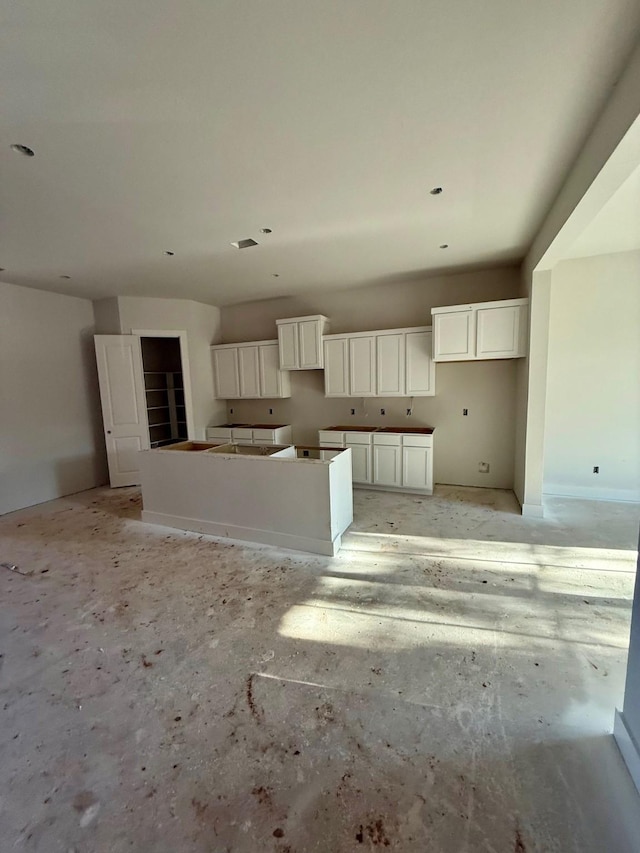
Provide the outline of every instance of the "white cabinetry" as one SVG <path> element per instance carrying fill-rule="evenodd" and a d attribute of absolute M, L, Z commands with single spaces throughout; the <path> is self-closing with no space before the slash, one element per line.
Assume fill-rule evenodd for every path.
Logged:
<path fill-rule="evenodd" d="M 376 396 L 376 389 L 375 347 L 376 343 L 375 336 L 354 336 L 349 339 L 349 369 L 350 395 L 358 397 Z"/>
<path fill-rule="evenodd" d="M 237 344 L 218 345 L 211 347 L 213 363 L 214 379 L 216 397 L 220 399 L 253 399 L 291 397 L 289 373 L 279 369 L 278 342 L 274 340 Z"/>
<path fill-rule="evenodd" d="M 349 340 L 345 337 L 331 337 L 324 340 L 324 364 L 325 396 L 338 397 L 350 396 L 349 363 Z"/>
<path fill-rule="evenodd" d="M 514 358 L 526 356 L 527 343 L 528 299 L 515 299 L 465 305 L 432 308 L 434 327 L 434 361 L 457 361 Z"/>
<path fill-rule="evenodd" d="M 387 432 L 381 429 L 367 432 L 333 429 L 319 431 L 319 442 L 322 447 L 340 448 L 349 447 L 352 453 L 352 479 L 355 485 L 365 485 L 369 487 L 427 494 L 433 494 L 433 434 L 417 431 L 405 433 L 396 430 Z"/>
<path fill-rule="evenodd" d="M 398 435 L 374 434 L 373 453 L 373 484 L 400 488 L 402 484 L 402 437 Z"/>
<path fill-rule="evenodd" d="M 406 329 L 324 336 L 325 383 L 325 397 L 392 397 L 433 396 L 435 392 L 435 366 L 431 355 L 432 333 L 431 326 Z"/>
<path fill-rule="evenodd" d="M 323 369 L 323 350 L 322 341 L 323 335 L 328 325 L 328 319 L 322 315 L 314 315 L 306 317 L 300 317 L 277 320 L 279 353 L 279 365 L 281 370 L 294 370 Z"/>
<path fill-rule="evenodd" d="M 211 426 L 206 428 L 206 436 L 207 440 L 217 444 L 234 443 L 288 445 L 292 443 L 292 425 L 262 425 L 249 425 L 240 427 L 222 426 Z"/>

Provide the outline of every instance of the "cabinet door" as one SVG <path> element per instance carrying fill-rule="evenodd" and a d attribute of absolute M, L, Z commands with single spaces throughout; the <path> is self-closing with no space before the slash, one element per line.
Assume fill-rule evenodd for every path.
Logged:
<path fill-rule="evenodd" d="M 238 352 L 237 348 L 231 348 L 227 349 L 213 349 L 213 360 L 214 376 L 216 397 L 220 399 L 230 399 L 239 398 L 240 394 L 238 362 Z"/>
<path fill-rule="evenodd" d="M 375 336 L 349 338 L 349 362 L 350 396 L 362 397 L 367 396 L 375 396 L 376 392 L 375 381 Z"/>
<path fill-rule="evenodd" d="M 271 344 L 259 347 L 259 365 L 260 387 L 260 396 L 266 398 L 274 398 L 282 396 L 282 383 L 281 379 L 282 375 L 279 368 L 279 349 L 277 344 Z"/>
<path fill-rule="evenodd" d="M 519 337 L 521 306 L 511 306 L 484 308 L 477 309 L 477 334 L 476 357 L 490 359 L 515 357 L 519 355 Z"/>
<path fill-rule="evenodd" d="M 320 330 L 320 323 L 316 320 L 300 321 L 298 325 L 299 349 L 299 369 L 323 369 L 323 364 L 322 342 Z"/>
<path fill-rule="evenodd" d="M 398 488 L 401 484 L 401 446 L 374 445 L 373 448 L 373 484 L 393 486 Z"/>
<path fill-rule="evenodd" d="M 410 332 L 406 334 L 406 396 L 435 396 L 435 364 L 432 357 L 432 331 L 423 331 L 421 332 Z"/>
<path fill-rule="evenodd" d="M 254 346 L 246 347 L 241 345 L 238 349 L 239 380 L 240 392 L 240 396 L 248 398 L 256 398 L 260 397 L 259 371 L 258 347 Z"/>
<path fill-rule="evenodd" d="M 376 382 L 377 396 L 406 396 L 405 391 L 405 336 L 403 332 L 398 334 L 382 335 L 376 336 Z"/>
<path fill-rule="evenodd" d="M 353 444 L 349 442 L 348 436 L 345 445 L 351 449 L 352 457 L 352 481 L 358 483 L 371 483 L 371 445 Z"/>
<path fill-rule="evenodd" d="M 325 396 L 340 397 L 349 396 L 348 349 L 348 338 L 324 340 L 324 366 Z"/>
<path fill-rule="evenodd" d="M 434 361 L 453 361 L 470 360 L 475 357 L 475 341 L 474 312 L 470 309 L 448 313 L 433 314 L 434 326 Z"/>
<path fill-rule="evenodd" d="M 433 485 L 432 448 L 428 447 L 402 447 L 402 487 L 432 491 Z"/>
<path fill-rule="evenodd" d="M 298 332 L 297 323 L 284 323 L 278 325 L 279 361 L 280 370 L 285 370 L 298 369 L 299 365 Z"/>

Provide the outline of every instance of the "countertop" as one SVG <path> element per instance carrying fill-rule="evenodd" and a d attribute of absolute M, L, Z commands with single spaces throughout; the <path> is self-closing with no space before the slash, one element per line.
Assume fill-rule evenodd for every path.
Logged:
<path fill-rule="evenodd" d="M 337 425 L 323 428 L 324 430 L 329 431 L 354 432 L 375 432 L 401 434 L 423 434 L 430 435 L 434 433 L 435 428 L 427 426 L 415 427 L 386 427 L 382 426 L 376 427 L 371 426 L 343 425 Z"/>

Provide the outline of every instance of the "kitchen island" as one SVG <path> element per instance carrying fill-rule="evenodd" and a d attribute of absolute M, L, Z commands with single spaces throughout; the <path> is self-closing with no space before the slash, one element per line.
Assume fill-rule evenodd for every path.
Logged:
<path fill-rule="evenodd" d="M 185 442 L 139 453 L 143 504 L 142 519 L 147 522 L 224 537 L 332 556 L 339 551 L 342 535 L 353 521 L 351 451 L 334 448 L 301 448 L 273 445 L 214 445 L 204 442 Z"/>

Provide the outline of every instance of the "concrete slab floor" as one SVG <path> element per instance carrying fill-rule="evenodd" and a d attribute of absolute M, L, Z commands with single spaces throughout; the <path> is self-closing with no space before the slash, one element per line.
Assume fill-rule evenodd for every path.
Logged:
<path fill-rule="evenodd" d="M 439 487 L 433 499 L 357 490 L 355 523 L 336 559 L 232 543 L 142 524 L 138 489 L 94 490 L 0 518 L 0 560 L 15 563 L 27 576 L 0 569 L 2 662 L 0 849 L 53 853 L 280 851 L 362 851 L 382 849 L 444 853 L 592 853 L 640 851 L 640 801 L 610 735 L 615 707 L 622 699 L 638 526 L 638 506 L 554 500 L 546 520 L 522 519 L 509 492 Z"/>

